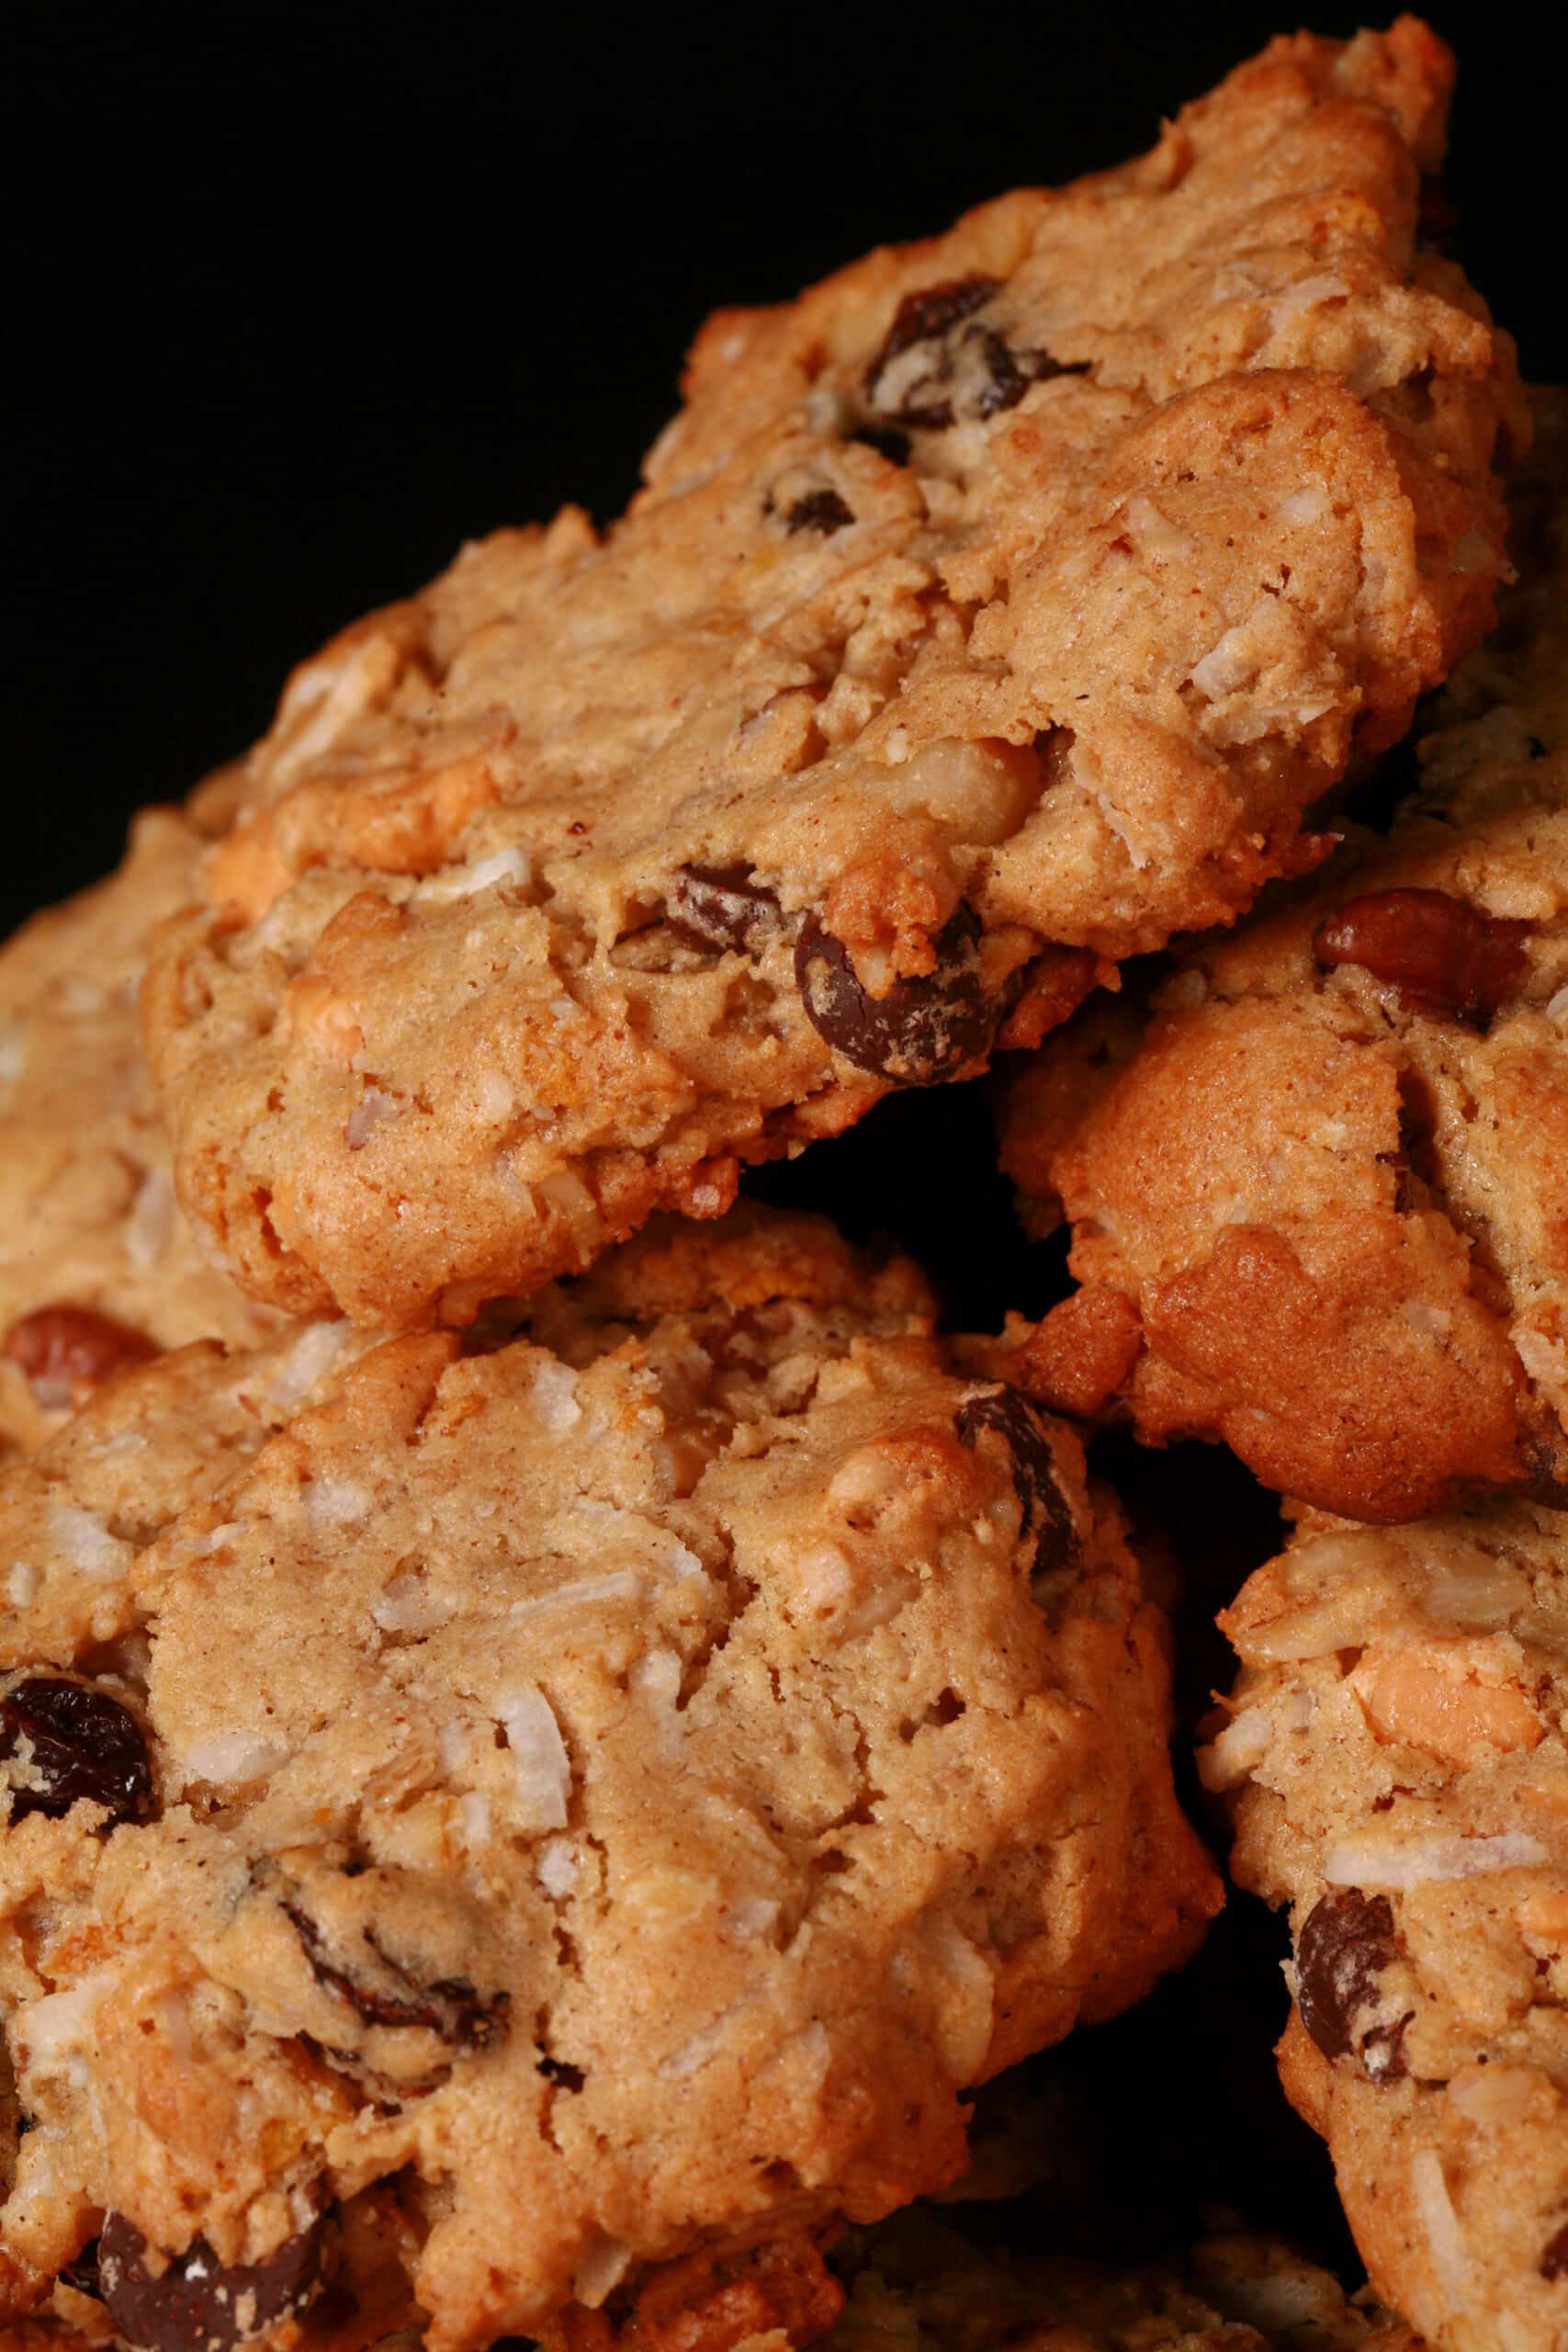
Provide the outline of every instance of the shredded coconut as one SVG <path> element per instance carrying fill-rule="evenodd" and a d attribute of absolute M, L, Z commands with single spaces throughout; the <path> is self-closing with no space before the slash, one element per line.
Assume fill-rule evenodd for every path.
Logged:
<path fill-rule="evenodd" d="M 350 1150 L 358 1150 L 363 1147 L 377 1125 L 398 1115 L 400 1106 L 397 1097 L 375 1085 L 365 1089 L 344 1127 L 344 1140 Z"/>
<path fill-rule="evenodd" d="M 1414 2200 L 1430 2243 L 1437 2269 L 1450 2291 L 1460 2285 L 1469 2269 L 1469 2258 L 1438 2152 L 1423 2148 L 1411 2158 L 1411 2177 Z"/>
<path fill-rule="evenodd" d="M 491 1834 L 491 1816 L 489 1800 L 482 1792 L 468 1792 L 460 1798 L 459 1812 L 465 1838 L 470 1845 L 479 1845 L 488 1841 Z"/>
<path fill-rule="evenodd" d="M 1347 1838 L 1335 1841 L 1325 1860 L 1325 1877 L 1329 1884 L 1405 1889 L 1429 1882 L 1453 1880 L 1539 1864 L 1549 1860 L 1549 1848 L 1529 1832 L 1516 1831 L 1487 1836 L 1432 1835 L 1398 1840 L 1388 1838 Z"/>
<path fill-rule="evenodd" d="M 597 1606 L 606 1601 L 622 1599 L 642 1600 L 645 1589 L 642 1578 L 629 1571 L 615 1571 L 601 1577 L 572 1581 L 546 1593 L 510 1604 L 507 1614 L 515 1623 L 553 1608 Z"/>
<path fill-rule="evenodd" d="M 170 1173 L 164 1168 L 148 1169 L 136 1192 L 124 1230 L 124 1250 L 128 1261 L 138 1271 L 148 1271 L 164 1257 L 174 1237 L 176 1218 L 176 1204 Z"/>
<path fill-rule="evenodd" d="M 451 1612 L 449 1601 L 431 1586 L 421 1569 L 415 1568 L 394 1578 L 369 1603 L 369 1613 L 378 1628 L 389 1633 L 427 1634 L 448 1622 Z"/>
<path fill-rule="evenodd" d="M 525 887 L 531 879 L 531 863 L 520 847 L 509 846 L 494 852 L 482 858 L 447 869 L 424 880 L 413 894 L 418 901 L 450 901 L 474 896 L 491 888 Z"/>
<path fill-rule="evenodd" d="M 550 1435 L 561 1435 L 581 1419 L 582 1408 L 577 1398 L 577 1376 L 569 1366 L 551 1357 L 542 1357 L 536 1366 L 529 1396 L 535 1417 Z"/>
<path fill-rule="evenodd" d="M 528 1826 L 537 1829 L 558 1829 L 566 1826 L 571 1781 L 570 1764 L 557 1719 L 547 1699 L 536 1686 L 525 1686 L 502 1699 L 499 1711 L 513 1759 L 519 1809 Z"/>
<path fill-rule="evenodd" d="M 355 1341 L 353 1327 L 344 1320 L 315 1323 L 306 1328 L 274 1367 L 264 1391 L 269 1401 L 284 1411 L 291 1411 L 345 1355 Z"/>
<path fill-rule="evenodd" d="M 311 1481 L 304 1487 L 302 1498 L 307 1516 L 316 1525 L 334 1526 L 349 1523 L 364 1517 L 371 1499 L 368 1490 L 356 1481 L 328 1476 Z"/>
<path fill-rule="evenodd" d="M 546 1839 L 538 1849 L 536 1864 L 536 1875 L 545 1893 L 555 1900 L 563 1899 L 576 1891 L 581 1875 L 581 1862 L 576 1847 L 570 1838 L 558 1837 Z"/>
<path fill-rule="evenodd" d="M 15 1562 L 9 1570 L 6 1581 L 7 1597 L 13 1605 L 19 1609 L 27 1608 L 36 1597 L 41 1579 L 37 1566 L 22 1562 Z"/>
<path fill-rule="evenodd" d="M 50 1532 L 67 1565 L 94 1578 L 104 1578 L 123 1574 L 135 1557 L 134 1546 L 113 1536 L 95 1517 L 73 1505 L 56 1501 L 50 1510 Z"/>
<path fill-rule="evenodd" d="M 239 1784 L 254 1781 L 277 1770 L 288 1760 L 289 1750 L 286 1743 L 252 1731 L 239 1730 L 210 1735 L 194 1743 L 185 1753 L 184 1769 L 186 1779 L 220 1784 Z"/>
<path fill-rule="evenodd" d="M 597 2232 L 591 2239 L 573 2276 L 572 2294 L 576 2302 L 590 2309 L 597 2309 L 626 2274 L 632 2259 L 632 2248 L 617 2239 Z"/>

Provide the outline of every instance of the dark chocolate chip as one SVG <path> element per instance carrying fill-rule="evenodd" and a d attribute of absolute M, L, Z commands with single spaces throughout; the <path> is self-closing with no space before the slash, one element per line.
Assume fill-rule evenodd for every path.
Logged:
<path fill-rule="evenodd" d="M 3 1353 L 21 1370 L 39 1404 L 50 1409 L 82 1406 L 95 1389 L 125 1366 L 151 1359 L 159 1352 L 153 1342 L 141 1333 L 96 1310 L 64 1303 L 39 1307 L 14 1323 L 4 1340 Z"/>
<path fill-rule="evenodd" d="M 1341 1888 L 1323 1895 L 1303 1924 L 1296 1946 L 1296 2002 L 1304 2028 L 1318 2049 L 1332 2060 L 1360 2053 L 1366 2073 L 1373 2080 L 1391 2080 L 1404 2073 L 1403 2037 L 1408 2016 L 1393 2025 L 1378 2025 L 1359 2038 L 1355 2024 L 1359 2013 L 1378 2007 L 1382 1973 L 1399 1957 L 1390 1901 L 1383 1895 L 1368 1896 L 1356 1888 Z"/>
<path fill-rule="evenodd" d="M 1525 921 L 1490 917 L 1465 900 L 1438 890 L 1415 888 L 1371 893 L 1351 901 L 1319 927 L 1313 943 L 1316 961 L 1326 969 L 1352 963 L 1393 987 L 1404 1009 L 1483 1029 L 1506 999 L 1525 970 L 1531 925 Z"/>
<path fill-rule="evenodd" d="M 807 916 L 796 939 L 795 978 L 808 1016 L 827 1043 L 857 1067 L 905 1085 L 927 1085 L 945 1079 L 987 1052 L 1004 1007 L 987 997 L 982 988 L 978 955 L 980 927 L 973 912 L 962 904 L 936 938 L 936 968 L 928 977 L 896 980 L 883 997 L 873 997 L 857 978 L 848 948 L 812 914 Z"/>
<path fill-rule="evenodd" d="M 1034 1573 L 1045 1573 L 1072 1564 L 1079 1548 L 1071 1509 L 1059 1485 L 1052 1445 L 1033 1407 L 1021 1392 L 1006 1385 L 968 1396 L 958 1409 L 955 1424 L 960 1442 L 974 1451 L 984 1432 L 995 1432 L 1010 1454 L 1012 1480 L 1023 1512 L 1024 1529 L 1035 1536 Z"/>
<path fill-rule="evenodd" d="M 1540 2276 L 1551 2283 L 1568 2275 L 1568 2223 L 1564 2223 L 1549 2241 L 1540 2256 L 1539 2267 Z"/>
<path fill-rule="evenodd" d="M 99 2292 L 116 2328 L 138 2352 L 223 2352 L 254 2340 L 308 2305 L 320 2286 L 320 2233 L 318 2223 L 290 2238 L 261 2264 L 222 2266 L 201 2236 L 155 2276 L 146 2266 L 147 2243 L 126 2216 L 112 2211 L 106 2216 L 98 2245 Z"/>
<path fill-rule="evenodd" d="M 145 1736 L 138 1720 L 123 1703 L 91 1684 L 55 1675 L 21 1676 L 0 1695 L 0 1800 L 9 1796 L 9 1817 L 13 1824 L 33 1812 L 60 1819 L 79 1801 L 90 1801 L 107 1810 L 106 1828 L 149 1820 L 154 1810 L 153 1785 Z"/>
<path fill-rule="evenodd" d="M 387 1989 L 366 1984 L 329 1957 L 321 1932 L 306 1914 L 287 1903 L 282 1907 L 295 1929 L 317 1981 L 344 2000 L 367 2027 L 396 2028 L 415 2027 L 433 2031 L 446 2044 L 458 2048 L 483 2048 L 505 2035 L 510 1997 L 505 1991 L 481 1996 L 466 1978 L 450 1978 L 418 1986 L 366 1933 L 368 1964 L 378 1966 L 391 1982 Z"/>
<path fill-rule="evenodd" d="M 845 436 L 848 440 L 872 447 L 890 462 L 900 467 L 908 465 L 912 447 L 909 435 L 897 426 L 870 424 L 855 427 Z"/>
<path fill-rule="evenodd" d="M 853 523 L 855 516 L 840 494 L 829 486 L 805 494 L 789 509 L 784 518 L 787 531 L 792 534 L 806 530 L 829 535 Z"/>
<path fill-rule="evenodd" d="M 669 928 L 682 944 L 705 952 L 731 949 L 755 956 L 761 952 L 769 933 L 779 929 L 784 920 L 774 893 L 756 880 L 751 869 L 742 862 L 720 866 L 689 866 L 681 870 L 666 920 Z"/>

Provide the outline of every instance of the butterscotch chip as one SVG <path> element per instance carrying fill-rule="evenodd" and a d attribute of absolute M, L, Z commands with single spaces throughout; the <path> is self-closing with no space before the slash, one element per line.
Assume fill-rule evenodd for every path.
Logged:
<path fill-rule="evenodd" d="M 96 2242 L 100 2300 L 127 2338 L 245 2306 L 279 2352 L 333 2289 L 334 2207 L 380 2183 L 404 2183 L 423 2245 L 410 2265 L 432 2352 L 475 2352 L 504 2333 L 698 2349 L 781 2327 L 802 2342 L 829 2325 L 842 2298 L 823 2266 L 829 2239 L 961 2174 L 971 2089 L 1022 2055 L 1131 2002 L 1193 1947 L 1218 1898 L 1213 1873 L 1171 1790 L 1164 1623 L 1075 1437 L 988 1371 L 992 1343 L 943 1341 L 916 1270 L 859 1255 L 817 1221 L 746 1208 L 716 1224 L 656 1226 L 585 1277 L 455 1335 L 370 1341 L 341 1323 L 299 1328 L 258 1351 L 176 1351 L 110 1382 L 39 1456 L 0 1476 L 0 1559 L 17 1562 L 0 1636 L 0 2002 L 21 2111 L 0 2232 L 23 2313 Z"/>
<path fill-rule="evenodd" d="M 209 862 L 207 899 L 159 951 L 149 995 L 149 1041 L 186 1201 L 257 1295 L 302 1314 L 339 1308 L 369 1327 L 463 1324 L 488 1300 L 582 1268 L 662 1204 L 698 1218 L 723 1212 L 740 1167 L 848 1126 L 888 1091 L 974 1074 L 996 1045 L 1035 1043 L 1123 958 L 1244 910 L 1267 878 L 1314 864 L 1327 845 L 1301 820 L 1358 749 L 1383 745 L 1487 624 L 1503 548 L 1493 444 L 1524 428 L 1510 351 L 1456 269 L 1417 246 L 1419 179 L 1438 163 L 1452 68 L 1441 43 L 1409 17 L 1381 37 L 1281 40 L 1175 119 L 1147 156 L 1062 191 L 1008 195 L 929 243 L 879 252 L 776 311 L 719 313 L 697 338 L 681 412 L 648 458 L 645 490 L 603 539 L 578 511 L 470 546 L 429 590 L 350 629 L 296 673 L 246 775 L 245 811 Z"/>
<path fill-rule="evenodd" d="M 1236 1879 L 1292 1914 L 1293 2018 L 1279 2052 L 1287 2092 L 1328 2143 L 1347 2214 L 1377 2291 L 1442 2352 L 1554 2352 L 1568 2331 L 1568 2266 L 1561 2257 L 1568 2199 L 1568 1760 L 1563 1722 L 1568 1629 L 1568 1517 L 1514 1498 L 1399 1527 L 1371 1529 L 1312 1512 L 1283 1555 L 1253 1576 L 1222 1622 L 1243 1662 L 1222 1726 L 1199 1758 L 1203 1779 L 1235 1808 Z"/>
<path fill-rule="evenodd" d="M 1190 1434 L 1224 1439 L 1269 1485 L 1359 1519 L 1399 1521 L 1476 1490 L 1517 1488 L 1552 1497 L 1568 1473 L 1568 438 L 1559 395 L 1541 395 L 1538 456 L 1515 481 L 1521 582 L 1506 598 L 1498 632 L 1459 671 L 1417 746 L 1422 781 L 1384 839 L 1353 832 L 1323 876 L 1222 941 L 1187 953 L 1145 1006 L 1096 1011 L 1047 1044 L 1012 1089 L 1003 1114 L 1003 1157 L 1036 1230 L 1067 1218 L 1080 1289 L 1032 1339 L 1020 1370 L 1041 1396 L 1061 1399 L 1052 1363 L 1060 1351 L 1072 1376 L 1100 1369 L 1100 1393 L 1075 1396 L 1077 1408 L 1124 1414 L 1152 1442 Z M 1129 1326 L 1134 1344 L 1085 1351 L 1077 1333 Z"/>
<path fill-rule="evenodd" d="M 112 878 L 33 920 L 0 950 L 0 1451 L 33 1448 L 106 1379 L 139 1357 L 208 1336 L 252 1345 L 278 1319 L 239 1290 L 199 1244 L 176 1204 L 167 1150 L 142 1062 L 137 1001 L 150 936 L 157 925 L 198 893 L 203 825 L 227 820 L 222 779 L 186 813 L 156 808 L 137 818 L 123 865 Z"/>

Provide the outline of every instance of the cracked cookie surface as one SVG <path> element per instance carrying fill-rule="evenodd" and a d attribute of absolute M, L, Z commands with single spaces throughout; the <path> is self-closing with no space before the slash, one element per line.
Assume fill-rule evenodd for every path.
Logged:
<path fill-rule="evenodd" d="M 158 1351 L 209 1336 L 245 1345 L 261 1340 L 278 1317 L 240 1290 L 209 1257 L 175 1204 L 168 1151 L 142 1061 L 137 1001 L 151 932 L 199 888 L 200 825 L 220 820 L 220 778 L 193 802 L 195 818 L 160 808 L 137 818 L 123 865 L 110 879 L 31 921 L 0 950 L 0 1450 L 33 1448 L 111 1372 Z"/>
<path fill-rule="evenodd" d="M 388 2180 L 413 2200 L 423 2242 L 414 2283 L 434 2352 L 468 2352 L 501 2333 L 635 2322 L 742 2293 L 805 2339 L 837 2310 L 819 2245 L 843 2217 L 867 2222 L 964 2169 L 967 2091 L 1010 2061 L 1130 2002 L 1193 1946 L 1218 1898 L 1213 1872 L 1171 1791 L 1163 1622 L 1074 1438 L 993 1375 L 992 1343 L 940 1340 L 916 1271 L 860 1258 L 818 1220 L 746 1210 L 716 1226 L 660 1227 L 492 1328 L 372 1343 L 344 1324 L 306 1328 L 247 1356 L 196 1348 L 125 1374 L 0 1487 L 0 1549 L 15 1563 L 1 1672 L 0 1985 L 23 2132 L 0 2224 L 13 2307 L 24 2312 L 94 2235 L 111 2314 L 166 2256 L 265 2274 L 267 2324 L 306 2306 L 329 2267 L 321 2216 Z"/>
<path fill-rule="evenodd" d="M 1107 1008 L 1048 1045 L 1010 1091 L 1003 1114 L 1003 1158 L 1037 1228 L 1066 1216 L 1080 1290 L 1050 1316 L 1027 1350 L 1037 1393 L 1068 1409 L 1124 1411 L 1151 1441 L 1192 1434 L 1224 1438 L 1269 1485 L 1349 1516 L 1398 1521 L 1487 1487 L 1556 1492 L 1568 1468 L 1568 438 L 1562 394 L 1542 395 L 1537 456 L 1516 486 L 1521 583 L 1506 600 L 1499 628 L 1451 682 L 1418 749 L 1422 782 L 1384 838 L 1353 837 L 1315 883 L 1222 942 L 1192 950 L 1155 989 L 1151 1009 Z"/>
<path fill-rule="evenodd" d="M 1287 2093 L 1328 2143 L 1348 2216 L 1377 2290 L 1443 2352 L 1555 2352 L 1568 2335 L 1568 1520 L 1540 1506 L 1510 1498 L 1399 1528 L 1370 1529 L 1313 1514 L 1283 1555 L 1253 1576 L 1221 1622 L 1243 1660 L 1225 1726 L 1199 1759 L 1207 1784 L 1229 1792 L 1237 1824 L 1232 1870 L 1240 1883 L 1292 1912 L 1293 2016 L 1279 2052 Z"/>
<path fill-rule="evenodd" d="M 392 1329 L 468 1320 L 481 1302 L 581 1268 L 661 1205 L 706 1217 L 732 1198 L 739 1167 L 843 1129 L 889 1089 L 974 1072 L 995 1045 L 1036 1041 L 1125 956 L 1242 910 L 1263 881 L 1322 853 L 1299 820 L 1351 755 L 1400 733 L 1414 701 L 1485 628 L 1502 550 L 1493 441 L 1523 425 L 1510 350 L 1455 268 L 1416 245 L 1417 179 L 1438 163 L 1451 67 L 1431 33 L 1404 17 L 1385 36 L 1282 40 L 1178 118 L 1147 156 L 1067 189 L 1006 196 L 926 244 L 881 251 L 781 310 L 719 314 L 695 345 L 684 409 L 650 454 L 643 493 L 602 541 L 580 512 L 473 545 L 426 593 L 355 627 L 296 674 L 246 780 L 253 810 L 209 862 L 207 899 L 156 961 L 148 1031 L 186 1200 L 259 1296 Z"/>

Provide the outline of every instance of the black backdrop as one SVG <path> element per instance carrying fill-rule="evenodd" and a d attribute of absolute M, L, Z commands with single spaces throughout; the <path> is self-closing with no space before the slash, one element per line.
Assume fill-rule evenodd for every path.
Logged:
<path fill-rule="evenodd" d="M 5 59 L 6 428 L 0 929 L 109 865 L 134 806 L 176 794 L 264 728 L 285 668 L 356 612 L 420 582 L 469 534 L 579 499 L 605 519 L 634 486 L 638 454 L 667 414 L 690 331 L 715 303 L 777 299 L 875 241 L 934 231 L 967 204 L 1023 180 L 1057 180 L 1128 154 L 1281 22 L 1265 6 L 947 5 L 942 18 L 812 0 L 784 7 L 471 10 L 332 0 L 289 9 L 231 0 L 164 12 L 143 1 L 25 0 L 8 15 Z M 1282 2109 L 1264 2052 L 1282 2019 L 1277 1924 L 1238 1901 L 1197 1967 L 1121 2025 L 1076 2043 L 1046 2070 L 1099 2119 L 1113 2188 L 1068 2230 L 1146 2242 L 1218 2194 L 1343 2254 L 1320 2153 Z M 754 1182 L 917 1247 L 967 1321 L 1043 1303 L 1062 1282 L 1060 1249 L 1025 1250 L 1011 1220 L 974 1088 L 890 1100 L 861 1130 Z M 1557 243 L 1558 104 L 1551 73 L 1522 68 L 1501 11 L 1456 3 L 1434 10 L 1463 67 L 1450 187 L 1461 213 L 1461 253 L 1540 379 L 1568 375 Z M 1180 1673 L 1189 1723 L 1226 1668 L 1209 1615 L 1278 1537 L 1272 1503 L 1216 1451 L 1148 1457 L 1112 1439 L 1099 1453 L 1135 1506 L 1182 1536 L 1190 1583 Z M 1314 22 L 1344 33 L 1357 17 L 1335 5 Z"/>
<path fill-rule="evenodd" d="M 6 17 L 4 82 L 8 426 L 0 462 L 6 504 L 3 926 L 108 865 L 131 807 L 175 794 L 262 729 L 284 670 L 345 618 L 430 575 L 466 535 L 578 498 L 604 519 L 632 488 L 639 452 L 667 413 L 689 333 L 715 302 L 776 299 L 875 241 L 938 229 L 964 206 L 1020 181 L 1061 179 L 1146 145 L 1163 111 L 1204 88 L 1281 20 L 1267 6 L 958 5 L 918 29 L 913 11 L 808 0 L 785 7 L 415 6 L 407 0 L 324 0 L 293 7 L 226 0 L 164 10 L 152 0 L 20 0 Z M 1453 167 L 1467 261 L 1540 373 L 1568 367 L 1551 219 L 1560 175 L 1553 83 L 1492 42 L 1501 15 L 1467 3 L 1436 10 L 1464 67 Z M 1332 5 L 1314 21 L 1343 32 L 1356 16 Z"/>

